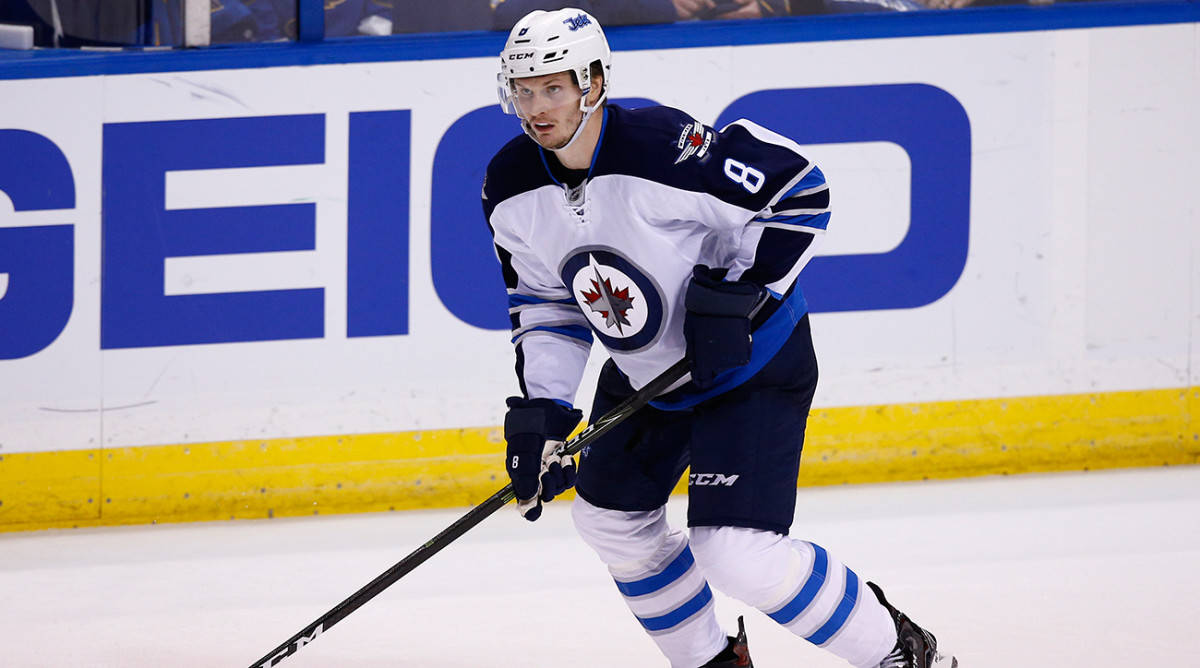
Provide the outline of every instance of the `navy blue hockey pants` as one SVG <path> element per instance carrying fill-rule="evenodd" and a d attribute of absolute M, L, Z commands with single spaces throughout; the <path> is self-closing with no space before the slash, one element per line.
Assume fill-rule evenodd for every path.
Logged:
<path fill-rule="evenodd" d="M 806 425 L 818 375 L 808 316 L 804 316 L 776 356 L 743 384 L 686 410 L 664 411 L 647 405 L 581 452 L 577 490 L 581 498 L 598 507 L 623 511 L 650 511 L 663 505 L 685 469 L 690 465 L 688 526 L 735 526 L 768 530 L 787 535 L 793 517 L 796 498 L 796 484 Z M 590 415 L 604 415 L 634 392 L 625 377 L 610 359 L 602 368 Z"/>

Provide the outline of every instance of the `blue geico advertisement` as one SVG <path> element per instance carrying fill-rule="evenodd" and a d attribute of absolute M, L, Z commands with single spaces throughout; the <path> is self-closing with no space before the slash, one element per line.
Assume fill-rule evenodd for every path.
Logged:
<path fill-rule="evenodd" d="M 495 102 L 496 57 L 369 61 L 357 49 L 356 63 L 74 74 L 0 81 L 0 272 L 0 442 L 8 452 L 496 425 L 515 387 L 505 290 L 479 200 L 484 168 L 497 149 L 522 130 Z M 1177 192 L 1139 201 L 1134 222 L 1126 198 L 1170 174 L 1195 176 L 1196 127 L 1179 109 L 1200 109 L 1190 54 L 1197 48 L 1194 27 L 1185 25 L 616 51 L 610 88 L 616 105 L 669 104 L 716 128 L 743 117 L 797 141 L 829 179 L 833 214 L 822 250 L 800 276 L 811 310 L 823 377 L 816 404 L 832 406 L 1194 384 L 1149 358 L 1187 364 L 1189 310 L 1161 306 L 1161 273 L 1189 243 L 1155 244 L 1156 257 L 1123 254 L 1121 233 L 1136 223 L 1139 238 L 1171 238 L 1169 215 L 1189 210 Z M 1133 86 L 1143 102 L 1133 123 L 1112 120 Z M 1117 276 L 1099 273 L 1089 257 L 1124 261 Z M 1151 81 L 1122 65 L 1125 56 L 1157 71 Z M 1143 170 L 1117 169 L 1151 153 L 1156 159 Z M 1185 268 L 1167 279 L 1191 282 Z"/>

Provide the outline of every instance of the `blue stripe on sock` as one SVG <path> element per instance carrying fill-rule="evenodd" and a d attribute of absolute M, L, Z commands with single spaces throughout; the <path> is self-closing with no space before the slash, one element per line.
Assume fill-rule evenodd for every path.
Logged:
<path fill-rule="evenodd" d="M 647 618 L 637 618 L 647 631 L 660 631 L 669 629 L 681 623 L 700 610 L 712 600 L 711 588 L 706 584 L 698 594 L 675 610 L 662 616 Z"/>
<path fill-rule="evenodd" d="M 640 580 L 629 582 L 616 581 L 617 587 L 622 594 L 628 597 L 642 596 L 659 590 L 673 583 L 689 571 L 694 563 L 694 558 L 689 547 L 685 547 L 683 551 L 665 568 L 659 573 Z"/>
<path fill-rule="evenodd" d="M 822 627 L 806 639 L 816 645 L 822 645 L 842 628 L 854 607 L 857 600 L 859 587 L 857 575 L 846 567 L 846 582 L 845 593 L 841 601 L 831 616 Z"/>
<path fill-rule="evenodd" d="M 787 624 L 792 621 L 809 606 L 816 597 L 825 581 L 828 564 L 828 557 L 826 551 L 819 545 L 811 544 L 815 552 L 815 558 L 812 572 L 800 592 L 788 603 L 783 608 L 767 615 L 780 624 Z"/>

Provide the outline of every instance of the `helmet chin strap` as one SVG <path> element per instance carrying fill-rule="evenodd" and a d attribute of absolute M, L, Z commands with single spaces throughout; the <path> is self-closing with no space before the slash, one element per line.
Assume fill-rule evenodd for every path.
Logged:
<path fill-rule="evenodd" d="M 580 137 L 593 114 L 601 107 L 604 98 L 602 97 L 595 105 L 585 108 L 581 119 L 576 129 L 569 140 L 562 146 L 551 150 L 558 152 L 566 150 Z"/>

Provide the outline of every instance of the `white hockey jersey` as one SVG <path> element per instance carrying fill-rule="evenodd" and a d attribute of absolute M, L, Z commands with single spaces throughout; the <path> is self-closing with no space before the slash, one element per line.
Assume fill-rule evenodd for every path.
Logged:
<path fill-rule="evenodd" d="M 795 279 L 813 252 L 815 238 L 824 233 L 830 216 L 828 187 L 820 170 L 802 157 L 795 142 L 744 119 L 716 131 L 675 108 L 658 107 L 630 110 L 611 105 L 604 108 L 603 127 L 590 170 L 573 175 L 524 134 L 509 142 L 488 165 L 482 200 L 507 285 L 518 376 L 526 398 L 546 397 L 573 405 L 592 342 L 597 338 L 635 389 L 644 385 L 685 355 L 683 295 L 695 264 L 728 268 L 727 280 L 748 280 L 769 289 L 772 299 L 754 316 L 751 363 L 718 376 L 716 385 L 703 391 L 689 382 L 660 397 L 653 405 L 668 409 L 685 408 L 741 384 L 770 360 L 808 309 Z"/>

